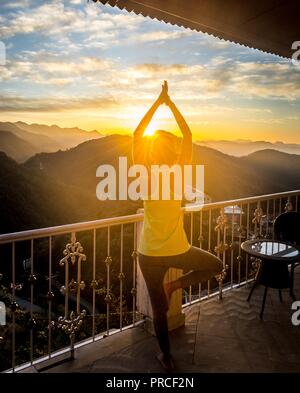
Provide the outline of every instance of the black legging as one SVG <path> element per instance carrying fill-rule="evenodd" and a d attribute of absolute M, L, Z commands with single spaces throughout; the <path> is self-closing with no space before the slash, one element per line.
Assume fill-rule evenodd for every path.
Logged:
<path fill-rule="evenodd" d="M 191 246 L 189 250 L 182 254 L 171 256 L 148 256 L 139 253 L 139 264 L 147 286 L 151 302 L 153 314 L 153 323 L 155 332 L 162 352 L 166 356 L 170 355 L 170 347 L 168 331 L 168 323 L 167 318 L 168 304 L 163 286 L 164 276 L 169 268 L 175 268 L 182 269 L 186 273 L 177 279 L 182 289 L 191 285 L 208 280 L 221 272 L 223 267 L 220 259 L 214 255 L 197 247 Z"/>

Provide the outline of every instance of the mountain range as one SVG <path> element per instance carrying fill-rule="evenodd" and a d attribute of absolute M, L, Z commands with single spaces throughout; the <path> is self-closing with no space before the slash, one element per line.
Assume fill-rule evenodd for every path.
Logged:
<path fill-rule="evenodd" d="M 268 149 L 272 149 L 290 154 L 300 154 L 300 144 L 292 143 L 284 143 L 280 141 L 274 142 L 274 143 L 266 141 L 255 141 L 239 139 L 231 141 L 229 140 L 207 140 L 197 141 L 196 143 L 202 146 L 210 147 L 229 155 L 238 156 L 238 157 L 248 155 L 257 151 L 262 150 Z"/>
<path fill-rule="evenodd" d="M 55 125 L 50 126 L 37 124 L 29 124 L 19 121 L 14 123 L 8 122 L 0 122 L 0 151 L 4 152 L 9 156 L 19 162 L 23 162 L 35 154 L 42 152 L 54 152 L 58 150 L 64 150 L 75 146 L 87 140 L 101 138 L 101 134 L 96 130 L 90 131 L 85 131 L 76 127 L 72 128 L 62 128 Z"/>
<path fill-rule="evenodd" d="M 0 232 L 2 233 L 69 223 L 125 214 L 133 213 L 141 206 L 141 202 L 125 201 L 110 201 L 100 202 L 96 197 L 96 186 L 99 180 L 96 176 L 96 169 L 101 164 L 111 164 L 117 166 L 119 156 L 128 156 L 128 165 L 131 165 L 131 151 L 132 137 L 122 135 L 111 135 L 93 140 L 87 141 L 65 151 L 61 151 L 36 154 L 24 163 L 18 163 L 4 153 L 0 153 Z M 298 189 L 300 185 L 300 156 L 284 153 L 269 149 L 256 152 L 244 157 L 234 157 L 220 152 L 214 149 L 194 144 L 193 155 L 193 163 L 205 165 L 205 192 L 210 195 L 213 201 L 223 200 Z"/>
<path fill-rule="evenodd" d="M 102 135 L 97 130 L 87 131 L 81 129 L 77 127 L 65 128 L 56 125 L 30 124 L 20 121 L 12 123 L 10 122 L 0 122 L 0 150 L 18 162 L 24 162 L 31 157 L 38 153 L 45 152 L 55 152 L 59 150 L 65 150 L 76 146 L 85 141 L 93 139 L 99 139 Z M 274 142 L 238 139 L 239 140 L 201 140 L 194 142 L 201 146 L 210 147 L 223 153 L 237 157 L 245 156 L 261 150 L 271 149 L 290 154 L 300 154 L 300 144 L 294 143 L 284 143 L 280 141 Z"/>

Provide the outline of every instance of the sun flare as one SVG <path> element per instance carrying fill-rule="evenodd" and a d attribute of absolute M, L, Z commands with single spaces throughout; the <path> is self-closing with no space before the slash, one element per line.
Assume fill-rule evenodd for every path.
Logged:
<path fill-rule="evenodd" d="M 155 133 L 159 128 L 158 122 L 156 120 L 152 120 L 150 124 L 148 126 L 144 134 L 146 136 L 153 136 Z"/>

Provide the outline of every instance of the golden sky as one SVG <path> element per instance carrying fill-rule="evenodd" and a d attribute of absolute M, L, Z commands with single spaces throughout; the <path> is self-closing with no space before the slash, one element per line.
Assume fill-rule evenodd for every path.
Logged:
<path fill-rule="evenodd" d="M 138 122 L 159 93 L 162 81 L 167 78 L 171 97 L 185 116 L 193 133 L 194 140 L 213 139 L 244 139 L 292 142 L 300 142 L 299 112 L 300 96 L 300 66 L 295 66 L 288 60 L 216 39 L 200 33 L 155 21 L 107 6 L 75 0 L 19 0 L 14 1 L 4 0 L 1 5 L 0 36 L 6 47 L 6 64 L 0 67 L 0 121 L 21 121 L 32 123 L 54 124 L 70 127 L 77 126 L 86 130 L 96 129 L 105 134 L 115 132 L 132 133 Z M 177 127 L 166 107 L 161 107 L 149 127 L 177 131 Z"/>

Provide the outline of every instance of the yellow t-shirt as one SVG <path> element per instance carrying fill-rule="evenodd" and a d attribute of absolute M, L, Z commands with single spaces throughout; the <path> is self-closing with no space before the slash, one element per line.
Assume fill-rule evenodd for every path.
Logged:
<path fill-rule="evenodd" d="M 142 254 L 150 256 L 169 256 L 181 254 L 188 251 L 190 247 L 183 225 L 183 212 L 181 208 L 181 200 L 144 200 L 144 219 L 138 251 Z"/>

